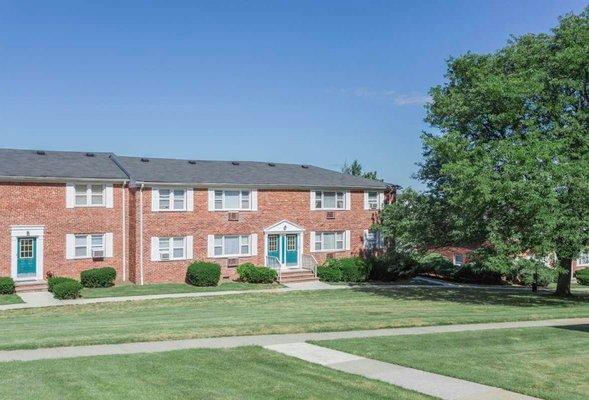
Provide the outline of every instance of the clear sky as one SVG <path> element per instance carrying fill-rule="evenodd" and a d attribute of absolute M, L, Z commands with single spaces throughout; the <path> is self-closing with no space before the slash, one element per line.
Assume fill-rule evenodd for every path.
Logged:
<path fill-rule="evenodd" d="M 112 151 L 125 155 L 307 163 L 338 170 L 346 160 L 359 159 L 368 170 L 376 169 L 388 182 L 416 186 L 411 178 L 421 154 L 419 132 L 428 128 L 423 121 L 428 88 L 443 81 L 446 57 L 467 52 L 490 52 L 502 46 L 511 34 L 546 32 L 557 23 L 558 16 L 570 11 L 579 12 L 587 2 L 578 0 L 446 1 L 235 1 L 37 1 L 0 1 L 0 147 L 64 150 Z"/>

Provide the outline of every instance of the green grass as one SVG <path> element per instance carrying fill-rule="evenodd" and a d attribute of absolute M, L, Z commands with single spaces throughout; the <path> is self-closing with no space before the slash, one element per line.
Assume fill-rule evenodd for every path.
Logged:
<path fill-rule="evenodd" d="M 319 345 L 371 358 L 472 381 L 550 400 L 585 400 L 589 391 L 589 325 L 556 328 L 530 328 L 435 334 L 315 342 Z"/>
<path fill-rule="evenodd" d="M 12 304 L 16 304 L 21 303 L 23 302 L 21 298 L 17 295 L 16 294 L 13 294 L 9 295 L 0 295 L 0 305 Z"/>
<path fill-rule="evenodd" d="M 174 399 L 266 399 L 270 398 L 291 399 L 378 399 L 423 400 L 432 398 L 384 383 L 332 370 L 255 347 L 246 347 L 232 350 L 187 350 L 164 353 L 67 359 L 4 363 L 0 364 L 0 374 L 2 381 L 0 388 L 0 398 L 15 400 L 34 399 L 53 400 L 120 399 Z"/>
<path fill-rule="evenodd" d="M 84 288 L 82 291 L 82 298 L 89 298 L 118 297 L 125 296 L 154 295 L 167 294 L 204 292 L 223 291 L 254 290 L 267 289 L 273 289 L 282 287 L 282 285 L 276 284 L 255 284 L 239 282 L 223 282 L 219 286 L 211 287 L 198 287 L 186 284 L 169 283 L 140 285 L 122 285 L 105 288 Z"/>
<path fill-rule="evenodd" d="M 131 342 L 221 336 L 365 329 L 428 325 L 541 319 L 589 316 L 589 295 L 580 295 L 573 298 L 557 298 L 547 294 L 534 295 L 528 292 L 460 289 L 434 289 L 417 287 L 393 289 L 352 289 L 245 294 L 209 297 L 136 301 L 55 307 L 38 309 L 8 310 L 0 313 L 0 349 L 32 348 L 56 346 Z"/>

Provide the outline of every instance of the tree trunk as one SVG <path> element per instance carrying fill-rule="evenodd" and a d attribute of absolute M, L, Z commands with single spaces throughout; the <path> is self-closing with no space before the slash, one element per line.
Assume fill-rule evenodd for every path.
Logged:
<path fill-rule="evenodd" d="M 567 258 L 559 258 L 560 271 L 559 272 L 557 282 L 557 286 L 555 294 L 559 296 L 567 296 L 571 295 L 572 264 L 573 259 Z"/>

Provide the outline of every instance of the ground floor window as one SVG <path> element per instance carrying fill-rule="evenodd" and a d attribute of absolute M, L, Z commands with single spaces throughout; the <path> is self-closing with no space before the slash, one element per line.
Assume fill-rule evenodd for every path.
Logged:
<path fill-rule="evenodd" d="M 159 254 L 160 260 L 181 260 L 186 258 L 186 239 L 183 237 L 159 237 Z"/>
<path fill-rule="evenodd" d="M 250 235 L 215 235 L 214 240 L 214 256 L 245 256 L 250 254 Z"/>
<path fill-rule="evenodd" d="M 578 266 L 589 266 L 589 251 L 586 252 L 581 254 L 577 262 Z"/>
<path fill-rule="evenodd" d="M 75 258 L 85 258 L 100 257 L 104 257 L 104 234 L 99 234 L 81 235 L 77 234 L 75 237 Z"/>
<path fill-rule="evenodd" d="M 319 232 L 315 234 L 315 251 L 329 251 L 344 250 L 345 232 L 341 231 L 339 232 Z"/>
<path fill-rule="evenodd" d="M 454 255 L 453 264 L 456 266 L 462 266 L 464 263 L 464 254 L 457 253 L 455 254 Z"/>

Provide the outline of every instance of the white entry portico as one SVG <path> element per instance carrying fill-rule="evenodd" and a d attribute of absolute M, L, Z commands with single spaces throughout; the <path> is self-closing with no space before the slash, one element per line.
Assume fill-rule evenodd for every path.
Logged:
<path fill-rule="evenodd" d="M 265 244 L 265 253 L 266 265 L 274 268 L 289 269 L 294 269 L 301 268 L 302 264 L 302 257 L 304 228 L 287 220 L 282 220 L 264 230 Z"/>

